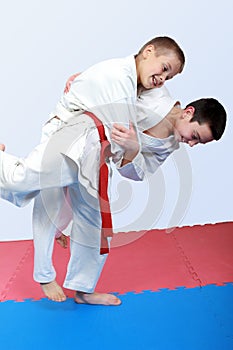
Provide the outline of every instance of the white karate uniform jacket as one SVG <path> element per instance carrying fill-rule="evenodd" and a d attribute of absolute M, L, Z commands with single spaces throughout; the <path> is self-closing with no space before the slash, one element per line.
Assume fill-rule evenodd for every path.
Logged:
<path fill-rule="evenodd" d="M 61 207 L 59 203 L 62 199 L 61 194 L 57 195 L 57 202 L 51 195 L 51 189 L 58 190 L 66 186 L 70 186 L 74 201 L 80 201 L 81 196 L 77 195 L 78 191 L 85 189 L 85 195 L 95 201 L 98 190 L 98 173 L 99 165 L 98 161 L 99 145 L 98 135 L 92 121 L 82 113 L 83 109 L 91 111 L 104 123 L 106 133 L 111 143 L 111 149 L 114 154 L 113 159 L 122 175 L 137 181 L 142 180 L 146 172 L 155 172 L 171 152 L 179 146 L 173 138 L 166 140 L 157 140 L 156 146 L 153 140 L 142 132 L 154 125 L 166 115 L 173 106 L 175 102 L 164 88 L 145 91 L 137 99 L 137 79 L 134 56 L 123 59 L 109 60 L 93 66 L 75 79 L 68 94 L 63 96 L 50 117 L 58 116 L 61 122 L 53 136 L 43 142 L 25 159 L 14 157 L 4 152 L 0 152 L 0 179 L 1 197 L 10 201 L 19 206 L 25 205 L 35 195 L 34 222 L 35 264 L 34 279 L 40 282 L 48 282 L 54 280 L 55 274 L 51 259 L 54 236 L 54 220 Z M 93 291 L 106 258 L 99 256 L 99 237 L 100 219 L 93 214 L 91 206 L 84 210 L 89 213 L 88 220 L 78 212 L 77 206 L 75 206 L 75 217 L 72 232 L 72 254 L 64 287 L 89 292 Z M 112 123 L 122 123 L 127 126 L 130 120 L 137 125 L 141 150 L 132 163 L 120 167 L 121 158 L 123 154 L 122 148 L 111 142 L 109 135 Z M 50 218 L 50 223 L 45 225 L 43 218 L 46 213 Z M 50 195 L 41 196 L 41 190 L 50 191 Z M 89 205 L 88 201 L 81 200 L 80 206 Z M 44 197 L 49 198 L 49 204 L 44 205 Z M 45 133 L 47 127 L 51 127 L 49 122 L 45 127 Z"/>

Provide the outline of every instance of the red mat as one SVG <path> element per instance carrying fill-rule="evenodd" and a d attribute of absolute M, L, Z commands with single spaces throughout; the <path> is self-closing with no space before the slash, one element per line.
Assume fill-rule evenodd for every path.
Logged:
<path fill-rule="evenodd" d="M 155 291 L 164 288 L 173 289 L 184 286 L 188 288 L 213 284 L 221 285 L 228 282 L 233 282 L 233 222 L 209 225 L 178 228 L 168 234 L 165 230 L 153 230 L 145 232 L 133 232 L 116 234 L 112 242 L 112 248 L 97 287 L 97 291 L 108 292 L 117 292 L 121 294 L 132 291 L 138 293 L 147 290 Z M 0 301 L 9 300 L 40 299 L 44 297 L 39 285 L 33 281 L 32 275 L 33 265 L 33 245 L 31 241 L 0 242 Z M 54 262 L 57 272 L 57 281 L 62 284 L 64 278 L 70 250 L 61 248 L 58 244 L 55 244 L 54 257 Z M 66 291 L 68 296 L 72 297 L 74 292 Z"/>

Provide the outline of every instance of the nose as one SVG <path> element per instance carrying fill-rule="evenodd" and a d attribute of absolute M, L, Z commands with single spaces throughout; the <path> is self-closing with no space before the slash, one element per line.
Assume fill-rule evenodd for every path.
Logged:
<path fill-rule="evenodd" d="M 166 79 L 166 75 L 164 71 L 160 76 L 159 78 L 159 82 L 158 82 L 160 87 L 164 84 Z"/>
<path fill-rule="evenodd" d="M 190 147 L 196 146 L 195 145 L 199 142 L 196 140 L 192 140 L 187 142 Z"/>

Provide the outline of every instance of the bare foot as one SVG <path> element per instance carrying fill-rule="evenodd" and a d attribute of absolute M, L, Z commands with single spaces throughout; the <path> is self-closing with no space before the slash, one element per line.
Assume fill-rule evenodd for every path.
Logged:
<path fill-rule="evenodd" d="M 5 145 L 4 144 L 0 144 L 0 151 L 5 151 Z"/>
<path fill-rule="evenodd" d="M 56 240 L 63 248 L 67 248 L 67 236 L 65 236 L 62 232 L 60 236 L 56 238 Z"/>
<path fill-rule="evenodd" d="M 49 299 L 54 301 L 61 302 L 66 300 L 66 297 L 62 289 L 57 283 L 55 280 L 54 281 L 47 283 L 40 283 L 41 285 L 41 287 L 44 293 L 48 298 Z"/>
<path fill-rule="evenodd" d="M 117 306 L 121 304 L 121 300 L 114 295 L 110 294 L 102 293 L 86 293 L 78 291 L 77 291 L 74 298 L 75 302 L 81 304 L 85 304 L 104 305 L 108 305 Z"/>

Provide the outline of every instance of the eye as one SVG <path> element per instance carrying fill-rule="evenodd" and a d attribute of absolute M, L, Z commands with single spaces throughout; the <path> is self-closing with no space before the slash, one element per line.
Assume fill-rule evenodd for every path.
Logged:
<path fill-rule="evenodd" d="M 168 69 L 167 65 L 164 65 L 163 67 L 163 71 L 166 72 L 168 71 Z"/>
<path fill-rule="evenodd" d="M 193 133 L 192 137 L 192 141 L 193 140 L 200 142 L 200 138 L 198 133 Z"/>

